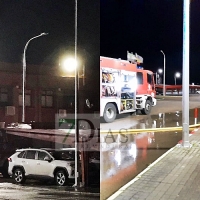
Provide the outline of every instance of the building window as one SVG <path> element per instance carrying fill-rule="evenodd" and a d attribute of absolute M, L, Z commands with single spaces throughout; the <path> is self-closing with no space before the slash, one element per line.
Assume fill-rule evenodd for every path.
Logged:
<path fill-rule="evenodd" d="M 1 103 L 5 103 L 8 102 L 8 89 L 6 88 L 0 88 L 0 101 Z"/>
<path fill-rule="evenodd" d="M 42 107 L 53 107 L 53 91 L 43 91 L 42 93 L 42 97 L 41 101 Z"/>
<path fill-rule="evenodd" d="M 31 106 L 31 90 L 26 90 L 25 93 L 25 106 Z M 19 95 L 19 106 L 22 106 L 23 104 L 23 99 L 22 90 Z"/>
<path fill-rule="evenodd" d="M 74 109 L 75 107 L 75 96 L 64 96 L 64 104 L 67 109 Z"/>

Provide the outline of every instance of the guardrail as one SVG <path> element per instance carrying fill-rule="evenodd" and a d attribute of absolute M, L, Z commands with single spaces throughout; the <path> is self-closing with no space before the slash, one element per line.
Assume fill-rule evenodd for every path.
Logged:
<path fill-rule="evenodd" d="M 182 93 L 182 85 L 165 85 L 166 92 L 171 92 L 171 94 L 174 94 L 175 92 L 179 94 L 181 91 Z M 198 93 L 196 92 L 200 90 L 200 85 L 189 85 L 190 93 Z M 158 93 L 162 94 L 163 92 L 163 85 L 161 84 L 157 85 L 155 85 L 155 86 L 157 93 Z"/>

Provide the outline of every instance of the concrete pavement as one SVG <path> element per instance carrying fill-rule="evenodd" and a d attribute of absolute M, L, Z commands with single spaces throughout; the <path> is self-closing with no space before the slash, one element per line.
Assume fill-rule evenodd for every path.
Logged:
<path fill-rule="evenodd" d="M 200 200 L 200 128 L 195 133 L 190 136 L 190 140 L 191 148 L 185 148 L 180 145 L 179 144 L 172 148 L 159 158 L 141 173 L 137 176 L 131 181 L 121 188 L 114 194 L 110 198 L 109 196 L 108 200 L 116 199 L 114 200 L 186 200 L 190 199 L 195 200 Z"/>

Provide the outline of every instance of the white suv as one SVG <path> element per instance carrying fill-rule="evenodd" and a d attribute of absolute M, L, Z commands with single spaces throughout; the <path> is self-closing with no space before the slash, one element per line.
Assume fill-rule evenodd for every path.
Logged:
<path fill-rule="evenodd" d="M 47 150 L 41 149 L 28 148 L 26 149 L 22 149 L 16 150 L 15 154 L 8 158 L 9 163 L 8 172 L 9 175 L 12 175 L 16 183 L 21 183 L 25 182 L 26 178 L 54 178 L 57 185 L 63 186 L 67 184 L 68 178 L 75 178 L 75 163 L 74 158 L 75 160 L 74 150 L 63 150 L 45 149 Z"/>

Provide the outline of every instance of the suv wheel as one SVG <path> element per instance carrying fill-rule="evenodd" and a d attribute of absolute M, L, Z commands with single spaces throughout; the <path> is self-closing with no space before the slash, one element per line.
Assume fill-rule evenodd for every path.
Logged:
<path fill-rule="evenodd" d="M 68 177 L 67 176 L 64 170 L 58 170 L 60 171 L 56 172 L 55 176 L 55 180 L 57 185 L 62 186 L 66 185 Z"/>
<path fill-rule="evenodd" d="M 18 168 L 14 170 L 13 177 L 16 183 L 24 183 L 25 181 L 25 176 L 23 170 L 19 168 Z"/>

